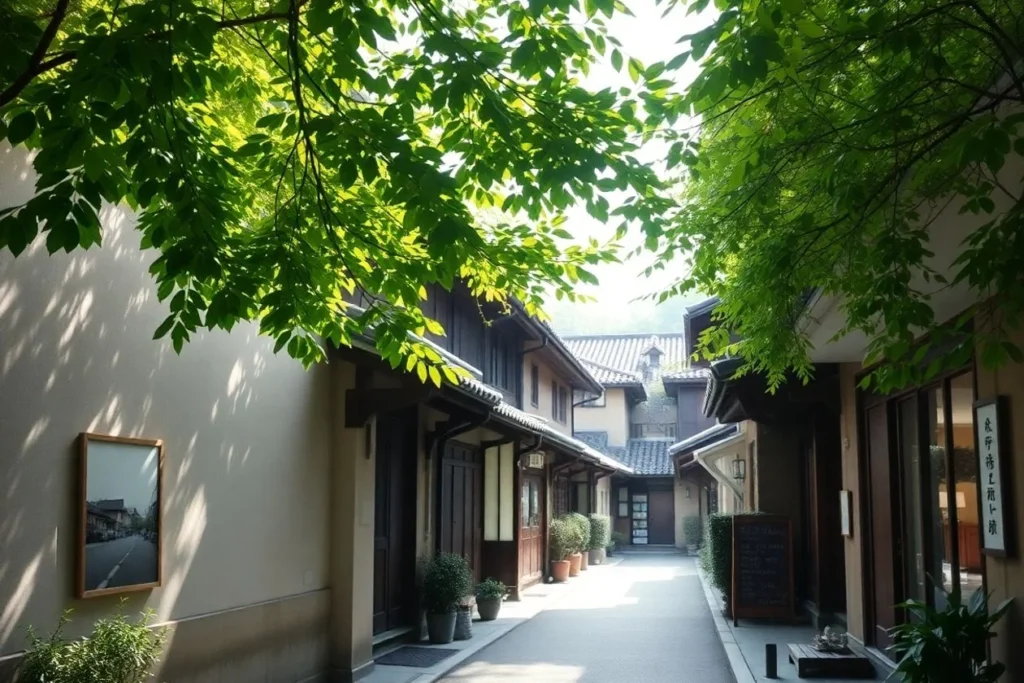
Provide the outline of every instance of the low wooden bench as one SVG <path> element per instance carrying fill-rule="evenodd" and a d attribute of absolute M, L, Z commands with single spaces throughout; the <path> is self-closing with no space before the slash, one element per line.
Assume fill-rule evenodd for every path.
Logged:
<path fill-rule="evenodd" d="M 789 660 L 796 666 L 798 677 L 803 678 L 843 678 L 876 679 L 876 672 L 873 665 L 867 655 L 851 649 L 849 653 L 843 654 L 820 651 L 810 645 L 800 645 L 790 644 L 788 648 L 789 652 Z"/>

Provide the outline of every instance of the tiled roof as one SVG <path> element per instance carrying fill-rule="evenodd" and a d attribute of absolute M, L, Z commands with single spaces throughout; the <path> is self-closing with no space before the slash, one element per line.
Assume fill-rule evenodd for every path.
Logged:
<path fill-rule="evenodd" d="M 674 469 L 672 459 L 668 453 L 668 449 L 674 440 L 670 438 L 657 439 L 649 438 L 643 439 L 628 439 L 625 448 L 609 448 L 609 454 L 630 467 L 636 475 L 645 476 L 670 476 L 674 474 Z"/>
<path fill-rule="evenodd" d="M 630 372 L 623 372 L 600 364 L 589 360 L 584 357 L 579 357 L 581 363 L 600 384 L 604 386 L 637 385 L 642 385 L 642 379 L 640 375 Z"/>
<path fill-rule="evenodd" d="M 642 372 L 645 359 L 642 354 L 653 345 L 663 353 L 660 362 L 663 372 L 686 367 L 685 339 L 683 333 L 678 334 L 625 334 L 578 336 L 565 337 L 564 342 L 573 354 L 592 363 L 625 373 L 633 373 Z"/>
<path fill-rule="evenodd" d="M 710 376 L 710 370 L 707 368 L 688 368 L 678 370 L 666 371 L 662 373 L 662 377 L 663 381 L 673 381 L 677 382 L 694 381 L 706 381 Z"/>
<path fill-rule="evenodd" d="M 574 433 L 574 437 L 593 448 L 606 453 L 608 452 L 608 433 L 605 431 L 583 431 Z"/>

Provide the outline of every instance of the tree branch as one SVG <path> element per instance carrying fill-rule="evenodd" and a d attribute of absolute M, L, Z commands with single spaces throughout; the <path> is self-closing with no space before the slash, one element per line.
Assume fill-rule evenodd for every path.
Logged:
<path fill-rule="evenodd" d="M 4 106 L 14 99 L 32 80 L 40 72 L 38 70 L 56 34 L 66 15 L 71 0 L 58 0 L 55 10 L 41 37 L 39 42 L 30 58 L 28 68 L 13 81 L 0 95 L 0 107 Z"/>
<path fill-rule="evenodd" d="M 59 0 L 58 6 L 37 47 L 31 58 L 29 67 L 6 89 L 0 95 L 0 108 L 13 100 L 38 76 L 73 60 L 77 57 L 77 50 L 63 51 L 44 61 L 46 53 L 66 13 L 70 0 Z M 290 12 L 269 12 L 261 14 L 219 21 L 217 25 L 218 30 L 248 26 L 269 21 L 287 20 Z M 147 36 L 151 39 L 159 39 L 170 35 L 170 31 L 161 31 Z M 297 7 L 304 5 L 308 0 L 299 0 Z"/>

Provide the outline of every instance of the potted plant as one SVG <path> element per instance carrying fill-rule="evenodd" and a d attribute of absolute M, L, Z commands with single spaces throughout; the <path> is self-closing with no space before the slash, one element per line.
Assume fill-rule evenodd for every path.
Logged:
<path fill-rule="evenodd" d="M 712 586 L 720 591 L 723 599 L 725 616 L 731 617 L 730 600 L 732 561 L 732 527 L 733 515 L 729 513 L 716 513 L 708 516 L 705 529 L 705 535 L 699 557 L 699 564 Z"/>
<path fill-rule="evenodd" d="M 586 570 L 589 566 L 590 528 L 590 523 L 586 516 L 580 513 L 573 512 L 569 516 L 577 531 L 577 540 L 576 551 L 580 556 L 580 570 Z"/>
<path fill-rule="evenodd" d="M 569 557 L 572 552 L 572 547 L 574 530 L 568 520 L 563 517 L 559 517 L 551 520 L 548 527 L 548 534 L 552 580 L 556 582 L 565 582 L 569 577 L 571 567 Z"/>
<path fill-rule="evenodd" d="M 130 623 L 123 613 L 123 599 L 115 617 L 98 619 L 88 637 L 71 641 L 61 639 L 63 629 L 70 620 L 70 609 L 62 616 L 55 631 L 46 638 L 40 638 L 31 627 L 28 632 L 30 643 L 18 668 L 17 680 L 27 683 L 42 683 L 50 681 L 96 681 L 101 679 L 113 683 L 140 683 L 152 677 L 151 670 L 158 660 L 166 639 L 167 629 L 152 629 L 149 625 L 155 614 L 152 610 L 146 610 L 138 621 Z"/>
<path fill-rule="evenodd" d="M 611 544 L 616 551 L 620 550 L 628 544 L 628 537 L 620 531 L 613 531 L 611 534 Z"/>
<path fill-rule="evenodd" d="M 988 609 L 988 597 L 980 588 L 964 604 L 959 587 L 946 594 L 946 607 L 941 610 L 936 610 L 919 601 L 911 600 L 898 606 L 911 612 L 915 617 L 888 630 L 893 640 L 890 650 L 900 658 L 894 673 L 899 674 L 905 683 L 994 683 L 1004 672 L 1005 666 L 1001 663 L 988 663 L 987 658 L 988 640 L 994 636 L 993 627 L 1008 610 L 1011 600 L 1004 601 L 991 613 Z"/>
<path fill-rule="evenodd" d="M 502 582 L 492 578 L 488 578 L 476 586 L 476 602 L 481 621 L 490 621 L 495 620 L 498 616 L 502 602 L 505 598 L 507 594 L 507 587 Z"/>
<path fill-rule="evenodd" d="M 610 519 L 608 516 L 594 513 L 589 516 L 590 527 L 589 561 L 593 564 L 601 564 L 604 560 L 605 554 L 605 550 L 610 541 Z"/>
<path fill-rule="evenodd" d="M 423 606 L 426 612 L 428 636 L 431 643 L 438 644 L 445 644 L 453 642 L 458 608 L 463 598 L 471 592 L 472 584 L 472 574 L 466 559 L 459 555 L 450 553 L 438 553 L 435 557 L 427 562 L 423 572 L 421 591 Z"/>
<path fill-rule="evenodd" d="M 685 516 L 683 519 L 683 530 L 687 551 L 689 555 L 696 555 L 699 549 L 703 533 L 702 517 L 698 516 Z"/>

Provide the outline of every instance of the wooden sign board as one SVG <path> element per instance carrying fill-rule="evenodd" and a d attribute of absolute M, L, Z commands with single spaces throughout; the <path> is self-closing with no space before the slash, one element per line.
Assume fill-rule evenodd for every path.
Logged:
<path fill-rule="evenodd" d="M 730 604 L 734 622 L 740 618 L 764 618 L 793 619 L 795 602 L 791 520 L 784 515 L 761 515 L 738 515 L 733 517 L 732 570 L 732 590 L 730 596 Z"/>

